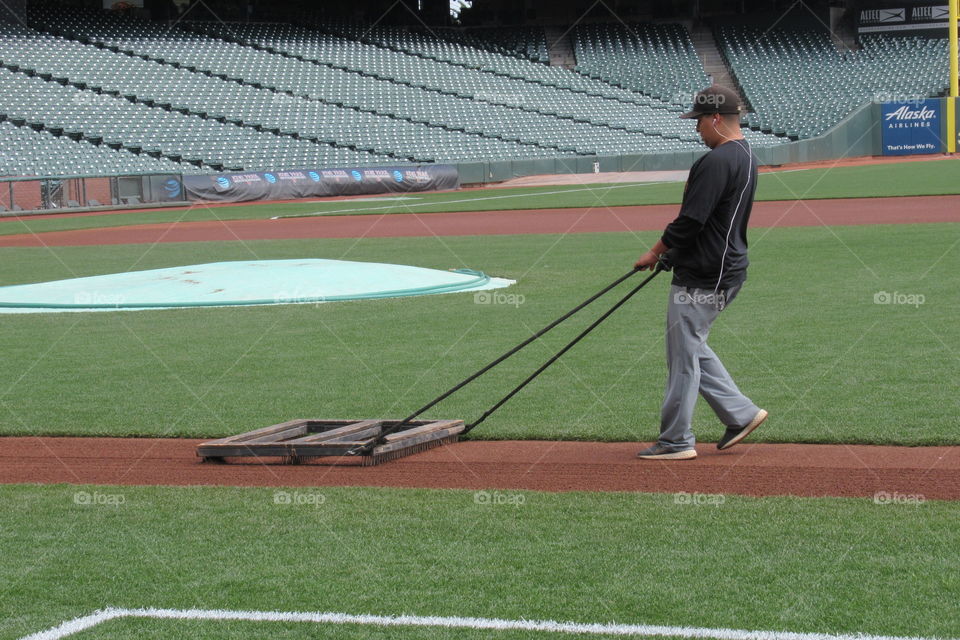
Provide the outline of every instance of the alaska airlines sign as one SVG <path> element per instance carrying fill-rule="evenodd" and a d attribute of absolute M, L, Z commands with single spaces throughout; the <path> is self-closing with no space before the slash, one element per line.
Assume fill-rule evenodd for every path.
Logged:
<path fill-rule="evenodd" d="M 886 114 L 885 119 L 888 123 L 892 120 L 903 126 L 926 126 L 913 124 L 914 121 L 926 122 L 937 118 L 937 112 L 932 109 L 925 107 L 917 109 L 911 109 L 908 105 L 904 105 L 891 112 Z"/>
<path fill-rule="evenodd" d="M 943 142 L 941 134 L 941 99 L 927 99 L 918 101 L 902 102 L 886 102 L 881 105 L 882 143 L 883 155 L 903 155 L 939 153 L 943 151 Z"/>

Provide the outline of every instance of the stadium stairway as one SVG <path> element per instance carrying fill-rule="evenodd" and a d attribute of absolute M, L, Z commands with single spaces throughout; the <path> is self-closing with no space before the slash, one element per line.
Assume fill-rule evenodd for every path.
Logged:
<path fill-rule="evenodd" d="M 695 53 L 687 31 L 680 24 L 581 24 L 572 29 L 578 64 L 578 73 L 637 95 L 644 95 L 670 105 L 678 112 L 686 111 L 691 103 L 693 93 L 704 86 L 706 78 L 702 65 Z"/>
<path fill-rule="evenodd" d="M 702 64 L 709 82 L 737 90 L 744 102 L 749 108 L 749 104 L 719 50 L 711 28 L 702 24 L 695 27 L 689 27 L 691 41 Z"/>
<path fill-rule="evenodd" d="M 572 70 L 576 67 L 576 58 L 570 33 L 571 29 L 555 26 L 545 26 L 544 31 L 548 46 L 549 64 L 552 66 Z"/>

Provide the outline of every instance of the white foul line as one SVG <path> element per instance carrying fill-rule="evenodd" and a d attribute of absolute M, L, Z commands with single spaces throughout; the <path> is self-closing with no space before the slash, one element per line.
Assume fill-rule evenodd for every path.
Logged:
<path fill-rule="evenodd" d="M 719 640 L 939 640 L 935 638 L 889 636 L 862 634 L 803 633 L 784 631 L 755 631 L 732 629 L 605 623 L 584 623 L 543 620 L 511 620 L 491 618 L 450 617 L 401 615 L 397 616 L 360 615 L 331 612 L 295 612 L 141 608 L 136 609 L 108 608 L 63 623 L 57 626 L 25 637 L 20 640 L 59 640 L 107 621 L 122 618 L 148 618 L 159 619 L 270 622 L 301 622 L 321 624 L 352 624 L 391 627 L 435 627 L 484 630 L 517 630 L 572 634 L 601 634 L 622 636 L 696 638 Z"/>

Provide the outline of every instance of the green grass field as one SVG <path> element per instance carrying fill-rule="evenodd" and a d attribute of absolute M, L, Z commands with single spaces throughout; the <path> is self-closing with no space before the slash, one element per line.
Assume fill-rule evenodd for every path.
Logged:
<path fill-rule="evenodd" d="M 7 284 L 93 274 L 231 259 L 317 257 L 392 262 L 437 268 L 471 267 L 519 281 L 508 290 L 523 304 L 475 304 L 473 293 L 314 305 L 195 309 L 80 314 L 4 315 L 2 343 L 6 366 L 0 372 L 2 434 L 196 436 L 222 436 L 299 417 L 403 417 L 624 273 L 656 234 L 600 234 L 258 242 L 56 248 L 57 259 L 46 249 L 3 249 L 2 280 Z M 774 416 L 756 439 L 773 442 L 851 442 L 895 444 L 958 444 L 958 402 L 955 385 L 960 339 L 960 280 L 950 275 L 960 270 L 960 226 L 938 225 L 774 229 L 753 231 L 750 277 L 743 293 L 715 325 L 710 341 L 744 390 Z M 663 381 L 663 327 L 669 276 L 663 275 L 473 433 L 480 438 L 648 440 L 655 436 Z M 473 419 L 616 300 L 602 300 L 430 412 L 433 417 Z M 702 440 L 716 440 L 723 428 L 704 405 L 699 408 L 695 427 Z M 924 296 L 922 305 L 874 304 L 874 295 L 883 292 Z"/>
<path fill-rule="evenodd" d="M 0 615 L 8 617 L 0 638 L 12 638 L 106 606 L 268 610 L 493 617 L 875 634 L 955 636 L 960 620 L 954 597 L 960 588 L 958 504 L 877 505 L 867 500 L 724 497 L 719 505 L 678 504 L 674 495 L 517 493 L 513 504 L 478 504 L 471 491 L 302 488 L 297 490 L 54 486 L 0 486 L 3 509 Z M 247 637 L 546 638 L 546 634 L 441 633 L 413 630 L 281 625 L 130 620 L 107 623 L 76 638 L 165 637 Z M 311 504 L 276 504 L 280 490 L 315 497 Z M 78 491 L 104 504 L 76 504 Z"/>
<path fill-rule="evenodd" d="M 108 606 L 455 616 L 951 638 L 960 638 L 958 503 L 878 504 L 869 499 L 709 497 L 709 504 L 685 504 L 671 494 L 503 492 L 508 504 L 482 504 L 473 491 L 302 487 L 298 489 L 0 485 L 0 640 L 25 636 Z M 102 313 L 0 315 L 0 435 L 222 436 L 299 417 L 402 417 L 627 271 L 658 233 L 593 234 L 342 240 L 306 240 L 0 249 L 0 285 L 226 260 L 310 257 L 398 263 L 437 268 L 471 267 L 519 281 L 507 290 L 517 304 L 478 304 L 471 293 L 329 304 Z M 710 341 L 742 388 L 772 415 L 750 441 L 960 445 L 960 224 L 753 229 L 750 278 L 740 298 L 717 320 Z M 663 275 L 479 428 L 470 437 L 649 441 L 655 437 L 664 380 L 663 330 L 669 276 Z M 71 635 L 80 640 L 142 638 L 338 638 L 546 640 L 558 634 L 291 623 L 184 621 L 124 618 Z M 959 193 L 956 160 L 765 175 L 760 195 L 780 198 Z M 612 295 L 433 410 L 430 417 L 474 419 L 615 300 Z M 678 184 L 530 195 L 498 191 L 470 192 L 478 198 L 502 194 L 524 196 L 457 207 L 584 206 L 678 200 Z M 30 220 L 33 231 L 177 219 L 184 211 Z M 186 220 L 223 215 L 254 218 L 319 210 L 316 203 L 189 210 Z M 717 439 L 722 428 L 702 402 L 693 425 L 702 442 Z M 458 194 L 423 195 L 426 210 L 444 210 Z M 24 223 L 4 221 L 0 233 L 24 233 Z M 279 492 L 305 498 L 281 505 Z"/>
<path fill-rule="evenodd" d="M 0 235 L 120 226 L 179 221 L 260 219 L 278 216 L 387 214 L 581 207 L 609 207 L 651 204 L 675 204 L 681 201 L 683 182 L 644 184 L 607 184 L 521 188 L 417 194 L 409 194 L 399 201 L 365 200 L 284 203 L 266 206 L 254 204 L 223 207 L 195 206 L 191 208 L 91 215 L 52 219 L 37 216 L 21 221 L 0 219 Z M 949 159 L 935 161 L 898 163 L 778 172 L 760 175 L 757 200 L 780 200 L 954 194 L 960 193 L 960 160 Z"/>

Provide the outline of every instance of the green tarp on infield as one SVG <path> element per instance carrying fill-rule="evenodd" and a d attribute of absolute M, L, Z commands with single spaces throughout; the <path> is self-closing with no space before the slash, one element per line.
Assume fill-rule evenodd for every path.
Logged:
<path fill-rule="evenodd" d="M 0 287 L 0 313 L 125 310 L 194 307 L 293 304 L 423 295 L 502 288 L 514 284 L 512 280 L 490 277 L 482 272 L 464 269 L 446 271 L 403 265 L 320 259 L 290 259 L 223 262 L 85 277 L 47 282 Z"/>

